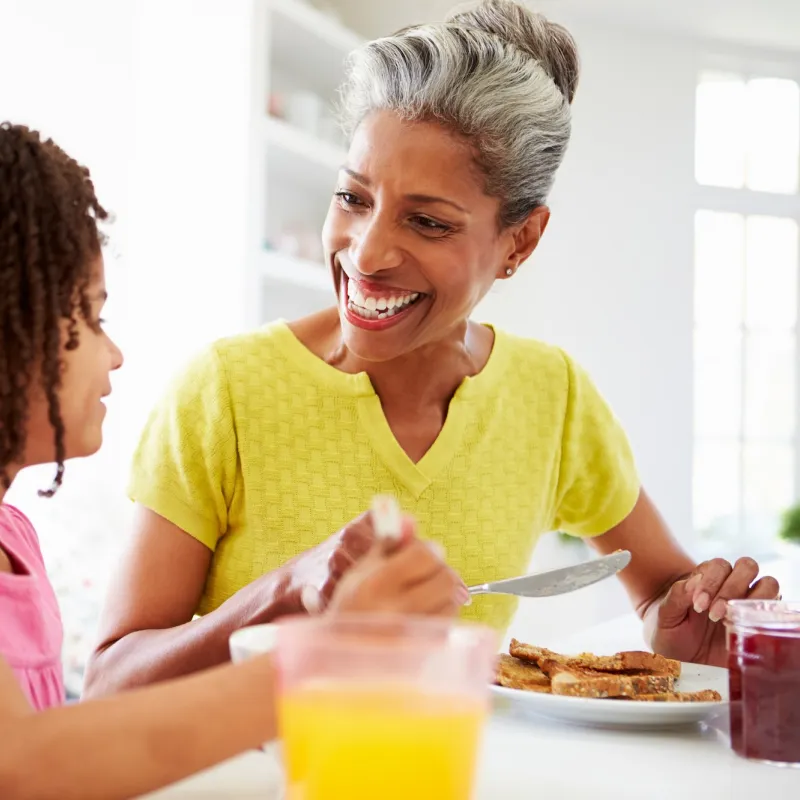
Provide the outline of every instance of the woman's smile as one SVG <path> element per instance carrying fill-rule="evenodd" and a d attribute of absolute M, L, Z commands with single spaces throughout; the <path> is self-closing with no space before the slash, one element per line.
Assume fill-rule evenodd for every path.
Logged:
<path fill-rule="evenodd" d="M 349 323 L 366 330 L 384 330 L 400 323 L 413 314 L 414 310 L 420 308 L 428 295 L 415 291 L 353 278 L 342 272 L 341 306 L 345 317 Z"/>

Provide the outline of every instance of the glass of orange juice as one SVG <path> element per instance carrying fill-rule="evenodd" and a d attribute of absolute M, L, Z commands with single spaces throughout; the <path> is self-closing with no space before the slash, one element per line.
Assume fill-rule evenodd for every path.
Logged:
<path fill-rule="evenodd" d="M 290 800 L 376 800 L 435 798 L 439 800 L 467 800 L 471 796 L 482 727 L 487 713 L 493 661 L 497 650 L 496 633 L 482 626 L 426 618 L 373 615 L 344 615 L 334 618 L 311 618 L 279 625 L 275 657 L 280 681 L 279 720 Z"/>

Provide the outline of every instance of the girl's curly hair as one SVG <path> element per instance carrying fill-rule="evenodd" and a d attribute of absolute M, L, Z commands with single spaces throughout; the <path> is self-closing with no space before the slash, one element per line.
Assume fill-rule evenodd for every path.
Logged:
<path fill-rule="evenodd" d="M 58 396 L 62 370 L 60 355 L 62 323 L 68 320 L 66 350 L 78 348 L 77 315 L 90 319 L 90 307 L 86 292 L 91 278 L 91 269 L 104 241 L 97 222 L 109 216 L 98 202 L 89 172 L 49 139 L 45 140 L 26 126 L 0 123 L 0 482 L 6 490 L 10 484 L 9 468 L 23 458 L 31 392 L 40 387 L 47 399 L 49 420 L 53 429 L 57 471 L 51 488 L 39 494 L 51 497 L 61 484 L 64 472 L 65 432 Z"/>

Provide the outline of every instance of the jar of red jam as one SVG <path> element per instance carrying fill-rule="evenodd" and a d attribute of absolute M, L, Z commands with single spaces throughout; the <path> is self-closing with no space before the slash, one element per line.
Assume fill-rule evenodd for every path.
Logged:
<path fill-rule="evenodd" d="M 726 620 L 730 697 L 730 727 L 732 748 L 740 756 L 773 764 L 800 766 L 800 604 L 779 601 L 738 600 L 728 602 Z"/>

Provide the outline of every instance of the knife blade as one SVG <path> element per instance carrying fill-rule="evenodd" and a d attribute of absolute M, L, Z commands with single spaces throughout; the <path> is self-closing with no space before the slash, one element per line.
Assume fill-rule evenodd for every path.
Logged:
<path fill-rule="evenodd" d="M 631 559 L 631 552 L 624 550 L 603 557 L 572 566 L 469 587 L 469 595 L 488 594 L 503 594 L 527 597 L 546 597 L 570 592 L 591 585 L 615 574 L 627 566 Z"/>

